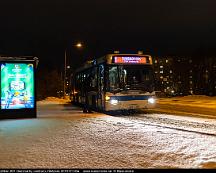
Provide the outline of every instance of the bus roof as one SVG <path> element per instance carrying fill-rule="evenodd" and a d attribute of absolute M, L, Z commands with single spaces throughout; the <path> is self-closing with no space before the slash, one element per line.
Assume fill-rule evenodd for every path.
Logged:
<path fill-rule="evenodd" d="M 86 62 L 79 68 L 74 72 L 79 72 L 94 66 L 98 64 L 104 63 L 109 64 L 142 64 L 146 64 L 151 65 L 152 63 L 152 57 L 150 55 L 138 54 L 117 54 L 113 53 L 115 54 L 108 54 L 96 59 L 90 60 Z"/>

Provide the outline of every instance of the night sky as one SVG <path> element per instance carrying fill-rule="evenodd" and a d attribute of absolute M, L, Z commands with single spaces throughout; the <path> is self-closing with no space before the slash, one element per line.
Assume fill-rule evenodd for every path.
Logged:
<path fill-rule="evenodd" d="M 7 55 L 30 55 L 37 56 L 40 60 L 40 65 L 52 68 L 62 68 L 64 61 L 64 52 L 67 47 L 68 59 L 75 66 L 88 59 L 118 50 L 123 53 L 133 53 L 139 50 L 152 55 L 191 55 L 195 56 L 206 55 L 216 55 L 216 1 L 212 0 L 113 0 L 32 0 L 0 0 L 0 53 Z M 80 51 L 74 46 L 79 40 L 85 45 Z"/>

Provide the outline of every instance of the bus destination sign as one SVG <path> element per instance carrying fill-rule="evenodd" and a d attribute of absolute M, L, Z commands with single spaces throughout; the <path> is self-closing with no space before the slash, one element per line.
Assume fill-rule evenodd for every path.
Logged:
<path fill-rule="evenodd" d="M 114 63 L 129 64 L 147 64 L 147 58 L 143 56 L 137 57 L 139 56 L 114 56 Z"/>

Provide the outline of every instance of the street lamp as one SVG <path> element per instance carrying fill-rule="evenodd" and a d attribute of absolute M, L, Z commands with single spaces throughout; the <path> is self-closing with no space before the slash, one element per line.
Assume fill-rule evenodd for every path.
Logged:
<path fill-rule="evenodd" d="M 66 78 L 67 64 L 67 47 L 66 47 L 65 51 L 64 54 L 65 52 L 64 66 L 64 73 L 63 88 L 63 92 L 64 96 L 63 96 L 65 100 L 66 96 Z M 79 48 L 83 47 L 83 46 L 80 42 L 76 44 L 75 47 Z"/>

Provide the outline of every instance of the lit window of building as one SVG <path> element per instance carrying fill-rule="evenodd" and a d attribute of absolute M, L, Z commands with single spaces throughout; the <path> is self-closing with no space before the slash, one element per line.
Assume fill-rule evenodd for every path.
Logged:
<path fill-rule="evenodd" d="M 159 72 L 155 71 L 156 74 Z"/>
<path fill-rule="evenodd" d="M 166 63 L 168 63 L 168 59 L 166 59 Z"/>
<path fill-rule="evenodd" d="M 155 64 L 156 63 L 159 61 L 155 60 Z"/>
<path fill-rule="evenodd" d="M 163 74 L 163 70 L 159 72 L 161 73 L 162 74 Z"/>
<path fill-rule="evenodd" d="M 170 70 L 170 73 L 172 73 L 172 70 Z"/>
<path fill-rule="evenodd" d="M 163 68 L 163 66 L 160 66 L 160 68 Z"/>
<path fill-rule="evenodd" d="M 194 81 L 190 81 L 190 84 L 194 83 L 192 82 Z"/>

